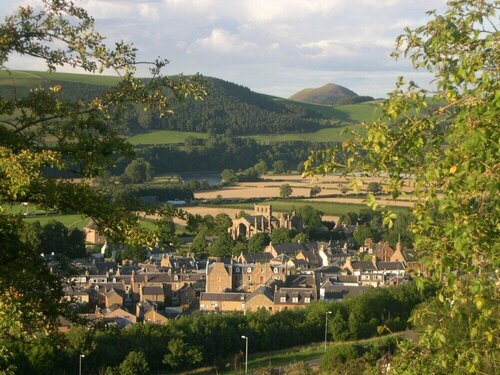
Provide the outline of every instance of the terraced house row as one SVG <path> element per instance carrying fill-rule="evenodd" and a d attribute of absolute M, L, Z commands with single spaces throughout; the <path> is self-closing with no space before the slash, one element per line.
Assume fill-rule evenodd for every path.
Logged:
<path fill-rule="evenodd" d="M 409 273 L 419 269 L 412 251 L 405 251 L 398 245 L 394 251 L 387 243 L 370 244 L 356 251 L 339 244 L 315 242 L 306 243 L 269 244 L 262 253 L 242 254 L 235 258 L 199 260 L 193 257 L 165 254 L 160 258 L 151 257 L 149 261 L 139 264 L 119 265 L 113 262 L 99 262 L 83 260 L 74 264 L 80 269 L 80 274 L 74 277 L 65 292 L 68 300 L 75 304 L 93 309 L 91 313 L 82 315 L 89 323 L 110 322 L 122 327 L 141 321 L 163 323 L 181 314 L 188 314 L 199 310 L 203 312 L 247 312 L 265 309 L 271 312 L 304 307 L 319 300 L 340 300 L 363 292 L 370 288 L 395 285 L 409 281 Z"/>

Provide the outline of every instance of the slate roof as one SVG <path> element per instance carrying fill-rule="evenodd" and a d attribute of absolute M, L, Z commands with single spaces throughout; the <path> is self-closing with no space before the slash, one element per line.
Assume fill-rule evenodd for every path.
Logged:
<path fill-rule="evenodd" d="M 319 264 L 321 264 L 321 259 L 318 254 L 317 252 L 310 250 L 303 250 L 302 253 L 310 263 Z"/>
<path fill-rule="evenodd" d="M 377 269 L 371 261 L 353 261 L 351 262 L 353 269 L 368 270 L 377 270 Z"/>
<path fill-rule="evenodd" d="M 350 286 L 338 285 L 334 285 L 325 291 L 325 300 L 335 299 L 337 300 L 358 295 L 363 293 L 370 289 L 370 286 Z"/>
<path fill-rule="evenodd" d="M 172 264 L 173 268 L 192 269 L 196 269 L 197 265 L 197 264 L 194 258 L 190 257 L 173 256 L 171 257 L 170 258 L 170 263 Z"/>
<path fill-rule="evenodd" d="M 377 268 L 380 270 L 386 270 L 390 271 L 395 270 L 393 271 L 400 270 L 404 270 L 404 265 L 400 262 L 381 261 L 377 263 Z"/>
<path fill-rule="evenodd" d="M 144 283 L 145 283 L 147 278 L 147 283 L 167 283 L 172 281 L 174 277 L 170 274 L 166 273 L 139 273 L 135 275 L 134 280 L 135 282 Z"/>
<path fill-rule="evenodd" d="M 118 267 L 116 263 L 114 262 L 97 262 L 95 265 L 98 274 L 104 274 L 109 271 L 112 270 L 112 272 L 115 272 L 116 271 Z"/>
<path fill-rule="evenodd" d="M 64 289 L 63 291 L 65 296 L 81 296 L 88 295 L 88 292 L 79 288 L 74 288 L 70 286 L 65 288 Z"/>
<path fill-rule="evenodd" d="M 125 289 L 124 284 L 120 283 L 121 282 L 113 283 L 108 283 L 93 284 L 99 286 L 99 291 L 100 293 L 104 293 L 108 292 L 113 289 L 118 290 L 124 291 Z"/>
<path fill-rule="evenodd" d="M 247 301 L 248 301 L 255 297 L 259 295 L 263 295 L 267 297 L 269 300 L 274 301 L 274 291 L 273 289 L 266 286 L 261 286 L 254 291 L 254 292 L 247 296 Z"/>
<path fill-rule="evenodd" d="M 301 305 L 305 304 L 305 298 L 310 298 L 310 302 L 315 301 L 315 288 L 292 288 L 284 287 L 277 290 L 274 294 L 274 304 L 292 304 Z M 281 297 L 286 297 L 286 302 L 281 302 Z M 291 300 L 295 297 L 298 298 L 298 302 L 294 302 Z"/>
<path fill-rule="evenodd" d="M 271 253 L 249 253 L 243 255 L 243 258 L 246 263 L 255 263 L 268 262 L 273 258 Z"/>
<path fill-rule="evenodd" d="M 285 263 L 289 261 L 290 259 L 290 257 L 283 253 L 271 259 L 272 262 L 278 262 Z"/>
<path fill-rule="evenodd" d="M 285 283 L 286 287 L 313 287 L 315 284 L 315 279 L 314 275 L 299 274 L 296 274 L 292 275 L 288 275 L 285 280 Z"/>
<path fill-rule="evenodd" d="M 416 253 L 414 249 L 404 249 L 403 251 L 402 249 L 402 254 L 406 261 L 409 262 L 413 262 L 417 261 L 417 258 Z"/>
<path fill-rule="evenodd" d="M 317 271 L 325 275 L 338 274 L 339 274 L 342 272 L 342 268 L 338 266 L 340 265 L 331 264 L 331 265 L 320 267 L 322 268 L 317 269 Z"/>
<path fill-rule="evenodd" d="M 120 269 L 121 276 L 122 275 L 131 275 L 133 271 L 137 272 L 141 270 L 141 267 L 137 265 L 132 265 L 130 266 L 122 266 Z"/>
<path fill-rule="evenodd" d="M 302 250 L 307 250 L 307 247 L 302 243 L 285 243 L 283 244 L 272 244 L 272 245 L 278 254 L 285 254 L 289 256 L 294 256 Z"/>

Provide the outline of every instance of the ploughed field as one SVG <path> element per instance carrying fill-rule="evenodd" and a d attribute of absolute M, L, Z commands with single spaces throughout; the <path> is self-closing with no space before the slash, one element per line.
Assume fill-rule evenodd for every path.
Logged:
<path fill-rule="evenodd" d="M 380 178 L 367 177 L 363 177 L 363 185 L 359 194 L 353 195 L 348 191 L 349 196 L 342 193 L 342 187 L 348 185 L 348 181 L 345 177 L 339 176 L 320 176 L 313 178 L 303 178 L 299 175 L 264 175 L 263 181 L 255 182 L 242 182 L 226 187 L 208 191 L 203 191 L 195 193 L 195 199 L 216 199 L 221 197 L 224 199 L 247 199 L 251 198 L 272 199 L 280 197 L 280 186 L 284 184 L 289 184 L 292 188 L 291 198 L 302 199 L 313 202 L 318 202 L 363 204 L 366 194 L 369 182 L 380 182 Z M 387 195 L 382 194 L 378 197 L 378 201 L 383 205 L 403 207 L 413 207 L 413 202 L 404 197 L 395 200 Z M 409 179 L 406 182 L 403 190 L 408 193 L 413 191 L 414 187 L 414 182 Z M 322 191 L 314 198 L 310 198 L 310 189 L 315 186 L 319 186 Z M 332 195 L 341 195 L 333 198 Z"/>

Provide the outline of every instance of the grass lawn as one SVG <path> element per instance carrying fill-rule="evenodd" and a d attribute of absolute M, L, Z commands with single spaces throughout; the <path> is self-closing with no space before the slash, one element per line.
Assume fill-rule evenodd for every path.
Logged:
<path fill-rule="evenodd" d="M 183 143 L 187 137 L 192 137 L 202 139 L 207 139 L 209 134 L 203 133 L 187 132 L 183 131 L 167 130 L 159 130 L 140 134 L 128 138 L 129 142 L 134 145 L 153 144 L 170 144 Z"/>
<path fill-rule="evenodd" d="M 306 206 L 310 206 L 318 210 L 322 211 L 325 215 L 340 216 L 343 214 L 350 212 L 354 212 L 359 213 L 361 210 L 369 208 L 364 204 L 346 203 L 318 202 L 306 201 L 290 199 L 291 200 L 273 200 L 260 202 L 263 204 L 272 204 L 273 210 L 280 211 L 290 211 L 294 207 L 297 209 Z M 254 203 L 232 203 L 228 202 L 215 206 L 220 207 L 237 208 L 244 209 L 253 210 L 254 206 Z M 408 209 L 401 207 L 390 207 L 395 212 L 407 212 Z"/>
<path fill-rule="evenodd" d="M 33 205 L 28 205 L 29 215 L 37 214 L 38 215 L 26 217 L 25 220 L 31 223 L 39 221 L 42 226 L 51 221 L 59 221 L 69 228 L 76 227 L 82 229 L 89 223 L 90 218 L 77 214 L 65 214 L 51 213 L 40 209 Z M 8 205 L 10 204 L 3 204 L 2 208 L 10 214 L 22 214 L 26 212 L 26 208 L 18 204 Z M 144 228 L 151 230 L 155 228 L 154 220 L 146 219 L 142 219 L 138 221 Z M 176 225 L 176 228 L 179 233 L 185 232 L 184 226 Z"/>

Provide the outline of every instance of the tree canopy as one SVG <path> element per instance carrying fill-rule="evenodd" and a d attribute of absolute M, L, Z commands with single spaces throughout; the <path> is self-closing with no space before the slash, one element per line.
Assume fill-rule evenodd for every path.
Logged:
<path fill-rule="evenodd" d="M 339 170 L 346 172 L 367 172 L 386 177 L 384 182 L 393 197 L 401 196 L 404 185 L 408 183 L 407 176 L 414 176 L 417 203 L 413 209 L 415 221 L 412 227 L 415 238 L 415 249 L 422 258 L 428 271 L 439 286 L 436 299 L 417 313 L 413 320 L 423 325 L 425 331 L 417 346 L 408 346 L 391 367 L 397 372 L 414 374 L 429 373 L 494 373 L 498 362 L 499 313 L 498 269 L 500 258 L 498 243 L 500 223 L 498 211 L 500 195 L 498 191 L 500 93 L 500 48 L 498 26 L 499 1 L 450 0 L 445 14 L 429 11 L 430 20 L 424 25 L 412 30 L 407 28 L 397 40 L 398 46 L 394 57 L 409 57 L 416 69 L 425 69 L 434 76 L 434 89 L 424 89 L 415 82 L 399 79 L 395 89 L 383 104 L 383 114 L 380 119 L 366 126 L 366 134 L 355 136 L 342 144 L 346 162 L 337 160 L 338 150 L 319 151 L 313 154 L 306 164 L 307 173 L 326 173 Z M 391 227 L 397 215 L 384 209 L 384 223 Z M 374 210 L 380 206 L 372 195 L 367 201 Z M 351 187 L 358 189 L 363 181 L 351 178 Z"/>
<path fill-rule="evenodd" d="M 102 35 L 94 29 L 94 21 L 85 10 L 66 0 L 44 0 L 41 7 L 23 6 L 0 25 L 0 69 L 7 72 L 15 84 L 16 78 L 6 67 L 10 57 L 15 54 L 41 59 L 51 72 L 62 66 L 71 66 L 93 74 L 111 70 L 121 77 L 117 85 L 106 88 L 94 97 L 69 99 L 63 95 L 64 87 L 60 84 L 33 87 L 23 96 L 12 95 L 0 97 L 0 203 L 27 201 L 45 209 L 55 209 L 61 212 L 76 212 L 91 218 L 106 236 L 119 240 L 153 242 L 157 234 L 145 230 L 138 225 L 139 212 L 158 213 L 155 209 L 143 207 L 135 200 L 123 197 L 110 197 L 106 192 L 91 184 L 89 180 L 115 165 L 118 156 L 127 157 L 132 156 L 132 148 L 118 133 L 125 108 L 131 103 L 135 103 L 162 116 L 171 112 L 171 102 L 189 96 L 200 99 L 205 93 L 197 77 L 165 76 L 160 71 L 168 62 L 160 58 L 150 64 L 150 78 L 142 79 L 135 77 L 137 49 L 132 45 L 122 42 L 115 43 L 113 48 L 109 48 Z M 54 329 L 57 316 L 62 313 L 61 294 L 61 282 L 47 270 L 33 244 L 23 241 L 22 230 L 26 225 L 20 216 L 6 212 L 0 205 L 0 264 L 10 272 L 0 272 L 0 314 L 1 318 L 0 337 L 27 337 Z M 160 213 L 181 214 L 173 208 L 162 208 Z M 55 178 L 67 175 L 73 179 Z"/>

